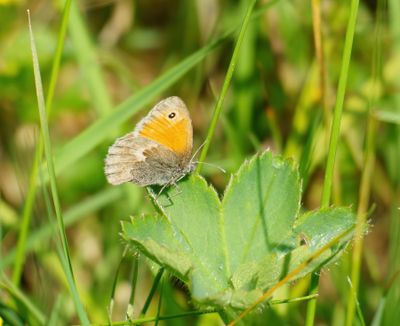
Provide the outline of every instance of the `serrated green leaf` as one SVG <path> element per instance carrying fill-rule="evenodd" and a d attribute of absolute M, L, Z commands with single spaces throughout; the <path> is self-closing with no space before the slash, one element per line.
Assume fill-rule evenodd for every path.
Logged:
<path fill-rule="evenodd" d="M 204 298 L 211 296 L 227 287 L 227 283 L 229 279 L 225 263 L 223 247 L 221 247 L 222 239 L 222 235 L 220 229 L 220 201 L 217 194 L 213 188 L 208 186 L 204 179 L 198 176 L 194 175 L 179 184 L 179 188 L 171 189 L 167 192 L 161 195 L 158 201 L 160 208 L 169 221 L 173 224 L 177 235 L 189 248 L 194 268 L 192 275 L 192 295 L 200 301 Z"/>
<path fill-rule="evenodd" d="M 268 151 L 259 156 L 255 156 L 250 162 L 244 164 L 228 186 L 222 203 L 224 220 L 224 231 L 226 239 L 226 246 L 230 271 L 235 271 L 238 266 L 248 261 L 256 261 L 265 257 L 265 251 L 284 250 L 294 245 L 285 241 L 291 232 L 292 227 L 300 206 L 300 185 L 298 173 L 291 166 L 288 162 L 278 158 L 273 158 L 271 152 Z"/>
<path fill-rule="evenodd" d="M 301 277 L 325 264 L 338 256 L 350 238 L 343 239 L 317 257 L 309 261 L 311 256 L 345 231 L 353 228 L 355 219 L 350 210 L 345 208 L 330 208 L 307 213 L 299 217 L 301 190 L 298 172 L 290 161 L 274 156 L 268 151 L 244 163 L 227 187 L 224 198 L 221 202 L 214 189 L 208 185 L 202 177 L 193 175 L 181 181 L 177 187 L 171 187 L 163 192 L 158 198 L 153 194 L 157 204 L 164 216 L 151 216 L 143 218 L 135 218 L 130 222 L 123 222 L 123 236 L 145 254 L 180 277 L 188 284 L 194 301 L 201 305 L 227 309 L 241 310 L 247 308 L 268 289 L 302 264 L 308 263 L 292 280 Z"/>
<path fill-rule="evenodd" d="M 136 248 L 143 252 L 149 257 L 161 265 L 169 266 L 171 270 L 175 271 L 177 276 L 187 281 L 187 275 L 192 265 L 190 259 L 185 253 L 188 252 L 188 248 L 184 241 L 179 241 L 174 233 L 175 232 L 172 226 L 165 217 L 157 215 L 155 216 L 147 216 L 132 219 L 132 223 L 123 223 L 123 234 Z M 157 241 L 154 240 L 155 237 Z"/>

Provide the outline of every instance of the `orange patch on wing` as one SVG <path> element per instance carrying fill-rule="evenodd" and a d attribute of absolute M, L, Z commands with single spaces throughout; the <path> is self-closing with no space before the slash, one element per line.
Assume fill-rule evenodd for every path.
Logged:
<path fill-rule="evenodd" d="M 165 146 L 174 152 L 178 154 L 185 154 L 191 150 L 192 142 L 191 126 L 189 120 L 182 119 L 176 122 L 175 121 L 171 122 L 171 121 L 162 116 L 151 119 L 145 123 L 139 133 L 140 136 L 150 139 Z"/>

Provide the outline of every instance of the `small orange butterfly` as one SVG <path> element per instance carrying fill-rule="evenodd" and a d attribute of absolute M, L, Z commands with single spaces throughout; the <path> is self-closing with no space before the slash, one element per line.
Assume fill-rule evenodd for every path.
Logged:
<path fill-rule="evenodd" d="M 158 103 L 136 126 L 134 131 L 116 140 L 114 144 L 109 148 L 105 161 L 105 174 L 109 183 L 113 185 L 118 185 L 127 182 L 132 182 L 140 186 L 159 185 L 165 187 L 174 184 L 187 174 L 193 171 L 196 165 L 191 156 L 193 144 L 193 131 L 191 119 L 185 103 L 178 97 L 174 96 L 165 99 Z"/>

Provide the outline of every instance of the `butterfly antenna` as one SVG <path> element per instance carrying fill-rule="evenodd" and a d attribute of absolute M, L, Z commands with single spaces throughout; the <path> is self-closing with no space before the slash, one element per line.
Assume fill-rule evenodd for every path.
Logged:
<path fill-rule="evenodd" d="M 197 149 L 193 155 L 190 161 L 191 162 L 193 162 L 193 160 L 197 155 L 202 148 L 203 148 L 207 141 L 207 140 L 203 142 Z M 198 163 L 200 162 L 196 162 L 194 163 Z"/>
<path fill-rule="evenodd" d="M 211 166 L 220 170 L 221 172 L 226 173 L 226 170 L 219 166 L 211 163 L 203 162 L 196 161 L 193 163 L 197 164 L 199 163 Z"/>

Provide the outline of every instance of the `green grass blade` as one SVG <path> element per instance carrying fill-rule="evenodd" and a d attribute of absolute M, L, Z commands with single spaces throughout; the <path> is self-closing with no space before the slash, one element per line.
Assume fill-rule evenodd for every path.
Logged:
<path fill-rule="evenodd" d="M 13 271 L 12 280 L 15 285 L 18 285 L 20 280 L 23 265 L 25 261 L 26 251 L 26 241 L 30 224 L 32 213 L 36 192 L 36 181 L 40 164 L 43 154 L 43 141 L 42 137 L 39 137 L 39 143 L 36 149 L 33 163 L 29 179 L 27 195 L 24 205 L 22 216 L 21 228 L 19 234 L 17 246 L 17 252 Z M 56 50 L 52 67 L 49 87 L 46 100 L 47 114 L 49 115 L 51 111 L 52 103 L 57 79 L 61 60 L 66 33 L 71 1 L 72 0 L 67 0 L 64 7 L 58 39 Z"/>
<path fill-rule="evenodd" d="M 342 61 L 338 85 L 336 101 L 331 129 L 328 156 L 324 179 L 321 203 L 321 207 L 324 208 L 329 206 L 331 196 L 333 175 L 336 153 L 339 141 L 340 129 L 343 107 L 344 100 L 346 89 L 351 56 L 356 23 L 359 3 L 359 0 L 352 0 L 350 6 L 350 14 L 346 32 Z M 306 325 L 310 326 L 314 324 L 315 313 L 316 309 L 316 299 L 309 301 L 307 305 Z M 315 273 L 316 274 L 312 274 L 309 294 L 314 294 L 318 292 L 319 275 Z"/>
<path fill-rule="evenodd" d="M 333 173 L 340 132 L 340 127 L 342 115 L 344 99 L 345 96 L 352 49 L 359 3 L 359 0 L 352 0 L 350 7 L 350 15 L 347 27 L 342 61 L 335 106 L 334 111 L 333 121 L 331 129 L 330 138 L 329 149 L 325 173 L 321 203 L 321 207 L 328 207 L 330 202 L 332 187 Z"/>
<path fill-rule="evenodd" d="M 152 300 L 161 280 L 164 273 L 164 268 L 160 268 L 154 279 L 153 284 L 151 288 L 148 296 L 146 299 L 140 314 L 140 317 L 146 316 L 145 315 L 149 307 Z"/>
<path fill-rule="evenodd" d="M 62 252 L 60 253 L 60 257 L 63 264 L 65 275 L 66 275 L 73 299 L 76 308 L 80 319 L 83 325 L 89 325 L 89 321 L 78 294 L 75 281 L 73 275 L 72 265 L 70 259 L 68 244 L 61 209 L 56 182 L 55 172 L 53 163 L 52 154 L 46 111 L 38 59 L 31 23 L 29 10 L 28 9 L 29 31 L 31 47 L 36 90 L 38 103 L 41 128 L 43 138 L 45 155 L 47 159 L 48 172 L 50 177 L 49 179 L 52 197 L 58 225 L 62 246 Z"/>
<path fill-rule="evenodd" d="M 252 0 L 248 6 L 239 34 L 231 59 L 228 70 L 225 77 L 221 92 L 213 112 L 213 114 L 208 131 L 204 146 L 201 152 L 199 159 L 200 163 L 198 164 L 197 169 L 198 174 L 201 170 L 202 166 L 202 162 L 204 162 L 207 155 L 211 140 L 214 134 L 219 117 L 221 113 L 223 103 L 231 82 L 240 51 L 241 45 L 245 36 L 247 28 L 249 24 L 252 13 L 257 0 Z"/>

